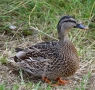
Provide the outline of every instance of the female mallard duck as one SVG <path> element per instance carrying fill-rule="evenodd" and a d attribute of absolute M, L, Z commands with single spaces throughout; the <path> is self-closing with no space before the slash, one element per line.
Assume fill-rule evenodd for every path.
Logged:
<path fill-rule="evenodd" d="M 69 29 L 74 28 L 87 29 L 86 27 L 81 24 L 77 23 L 75 19 L 70 16 L 63 16 L 59 21 L 59 22 L 57 26 L 58 33 L 59 37 L 59 41 L 43 42 L 37 44 L 27 48 L 23 50 L 24 49 L 19 49 L 17 54 L 14 56 L 14 60 L 17 64 L 20 67 L 24 70 L 34 75 L 39 77 L 43 77 L 43 79 L 47 82 L 51 82 L 48 79 L 58 80 L 57 84 L 65 84 L 67 81 L 59 79 L 62 77 L 67 77 L 72 75 L 76 72 L 79 67 L 79 58 L 77 54 L 77 52 L 74 46 L 70 40 L 69 41 L 68 33 Z"/>

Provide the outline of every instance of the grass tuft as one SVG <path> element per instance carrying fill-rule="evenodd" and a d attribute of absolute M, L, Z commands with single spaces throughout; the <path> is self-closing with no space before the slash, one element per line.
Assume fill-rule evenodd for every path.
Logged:
<path fill-rule="evenodd" d="M 6 59 L 6 57 L 2 57 L 1 59 L 0 57 L 0 63 L 3 64 L 7 64 L 8 62 Z"/>

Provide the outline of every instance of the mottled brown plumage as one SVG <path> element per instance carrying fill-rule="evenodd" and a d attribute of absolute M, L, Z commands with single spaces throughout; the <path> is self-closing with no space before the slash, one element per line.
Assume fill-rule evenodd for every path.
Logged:
<path fill-rule="evenodd" d="M 76 49 L 75 48 L 71 41 L 69 40 L 68 36 L 68 32 L 70 29 L 75 27 L 76 28 L 86 29 L 87 28 L 82 25 L 77 23 L 75 19 L 74 19 L 70 16 L 63 16 L 60 20 L 57 26 L 59 38 L 59 41 L 43 42 L 37 44 L 33 46 L 27 48 L 23 50 L 18 48 L 17 51 L 19 52 L 14 56 L 14 60 L 18 65 L 20 67 L 24 70 L 36 76 L 40 77 L 44 76 L 50 79 L 54 79 L 54 80 L 61 77 L 67 77 L 72 75 L 76 72 L 79 67 L 79 60 Z"/>

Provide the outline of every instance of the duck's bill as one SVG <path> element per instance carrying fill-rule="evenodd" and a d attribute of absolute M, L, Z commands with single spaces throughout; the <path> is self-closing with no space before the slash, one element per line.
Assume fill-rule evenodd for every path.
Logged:
<path fill-rule="evenodd" d="M 85 29 L 85 30 L 90 29 L 88 27 L 81 24 L 78 24 L 74 27 L 76 28 Z"/>

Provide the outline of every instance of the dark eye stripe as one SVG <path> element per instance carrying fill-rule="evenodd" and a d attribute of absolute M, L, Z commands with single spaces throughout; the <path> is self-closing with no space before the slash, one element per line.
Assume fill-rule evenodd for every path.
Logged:
<path fill-rule="evenodd" d="M 71 22 L 76 23 L 76 21 L 69 20 L 65 20 L 61 23 L 66 22 Z"/>

